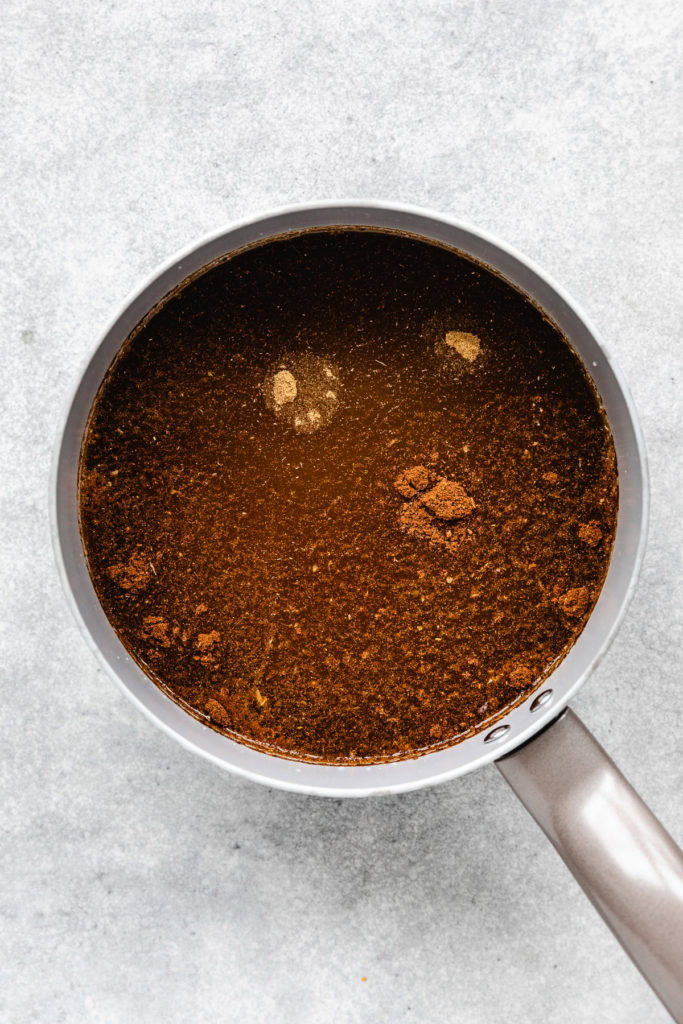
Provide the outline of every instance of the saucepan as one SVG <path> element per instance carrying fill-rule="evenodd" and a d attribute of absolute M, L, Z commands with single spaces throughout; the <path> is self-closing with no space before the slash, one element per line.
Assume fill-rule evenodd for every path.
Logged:
<path fill-rule="evenodd" d="M 284 208 L 235 224 L 192 245 L 154 273 L 125 303 L 107 328 L 76 384 L 58 441 L 51 490 L 51 517 L 57 562 L 70 605 L 88 641 L 105 668 L 136 706 L 180 743 L 230 771 L 266 785 L 316 795 L 356 797 L 395 793 L 444 782 L 493 761 L 560 853 L 573 874 L 676 1020 L 683 1021 L 683 854 L 567 704 L 605 652 L 615 634 L 634 589 L 646 541 L 648 506 L 648 482 L 645 449 L 634 406 L 618 368 L 581 308 L 533 262 L 486 233 L 451 218 L 409 206 L 376 202 L 345 201 L 308 204 Z M 366 766 L 321 765 L 284 759 L 243 746 L 203 725 L 163 694 L 127 653 L 105 616 L 89 577 L 79 531 L 77 480 L 80 447 L 91 405 L 110 364 L 131 330 L 179 283 L 234 252 L 272 236 L 341 224 L 390 229 L 446 244 L 483 262 L 531 297 L 560 327 L 586 366 L 601 397 L 610 424 L 617 453 L 620 494 L 617 531 L 609 570 L 601 595 L 578 641 L 542 687 L 485 733 L 476 734 L 452 747 L 404 761 Z"/>

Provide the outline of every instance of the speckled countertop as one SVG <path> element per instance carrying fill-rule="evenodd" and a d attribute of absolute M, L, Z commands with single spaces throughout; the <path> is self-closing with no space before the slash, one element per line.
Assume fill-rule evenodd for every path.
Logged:
<path fill-rule="evenodd" d="M 172 251 L 227 221 L 284 202 L 344 195 L 403 200 L 457 215 L 501 236 L 539 262 L 586 307 L 627 375 L 642 417 L 651 461 L 653 496 L 650 546 L 637 595 L 612 650 L 574 705 L 676 838 L 683 840 L 683 691 L 681 687 L 681 191 L 677 65 L 683 18 L 674 0 L 467 2 L 347 0 L 293 4 L 155 0 L 87 4 L 60 0 L 6 0 L 2 16 L 0 198 L 4 235 L 0 297 L 4 383 L 0 459 L 2 609 L 1 656 L 0 1019 L 4 1022 L 242 1022 L 460 1024 L 661 1024 L 669 1019 L 493 767 L 434 790 L 364 802 L 328 802 L 270 791 L 227 776 L 184 751 L 142 718 L 99 670 L 67 611 L 54 570 L 47 521 L 47 475 L 55 430 L 68 389 L 99 331 L 122 297 Z"/>

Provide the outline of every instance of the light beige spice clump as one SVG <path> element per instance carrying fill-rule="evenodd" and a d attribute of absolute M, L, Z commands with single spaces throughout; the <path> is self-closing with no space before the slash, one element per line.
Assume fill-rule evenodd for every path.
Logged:
<path fill-rule="evenodd" d="M 297 384 L 294 376 L 289 370 L 280 370 L 274 375 L 273 382 L 273 397 L 276 406 L 281 406 L 294 401 L 297 396 Z"/>
<path fill-rule="evenodd" d="M 343 388 L 337 367 L 328 360 L 304 351 L 284 355 L 267 373 L 262 386 L 262 393 L 267 407 L 274 413 L 277 420 L 288 426 L 298 433 L 311 434 L 328 425 L 340 407 L 340 398 Z M 334 390 L 330 386 L 331 381 L 335 381 Z"/>
<path fill-rule="evenodd" d="M 470 375 L 482 373 L 491 354 L 489 346 L 482 340 L 481 336 L 467 329 L 470 325 L 455 311 L 452 315 L 440 314 L 430 318 L 423 323 L 421 331 L 423 338 L 433 349 L 435 360 L 435 370 L 448 381 L 463 380 Z"/>
<path fill-rule="evenodd" d="M 481 349 L 481 345 L 479 337 L 472 333 L 457 331 L 448 331 L 445 336 L 445 342 L 447 346 L 457 352 L 461 357 L 469 362 L 474 362 L 480 354 Z"/>

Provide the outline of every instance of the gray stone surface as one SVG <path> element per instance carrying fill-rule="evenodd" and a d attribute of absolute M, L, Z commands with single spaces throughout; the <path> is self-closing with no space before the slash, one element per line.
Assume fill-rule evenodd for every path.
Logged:
<path fill-rule="evenodd" d="M 5 0 L 0 20 L 2 272 L 0 276 L 3 421 L 0 435 L 2 618 L 1 682 L 2 746 L 0 1018 L 3 1022 L 339 1022 L 591 1024 L 662 1024 L 668 1018 L 493 768 L 435 790 L 368 802 L 327 802 L 270 791 L 233 779 L 180 749 L 143 719 L 99 671 L 65 608 L 53 567 L 46 514 L 47 475 L 55 429 L 69 385 L 109 314 L 139 279 L 176 248 L 226 221 L 282 202 L 345 195 L 401 199 L 459 215 L 504 237 L 540 262 L 586 306 L 624 368 L 641 412 L 651 459 L 653 494 L 651 543 L 638 593 L 616 644 L 574 705 L 680 842 L 683 837 L 681 641 L 680 209 L 678 65 L 682 20 L 676 0 L 444 2 L 396 0 L 315 0 L 291 4 L 161 0 L 94 2 Z"/>

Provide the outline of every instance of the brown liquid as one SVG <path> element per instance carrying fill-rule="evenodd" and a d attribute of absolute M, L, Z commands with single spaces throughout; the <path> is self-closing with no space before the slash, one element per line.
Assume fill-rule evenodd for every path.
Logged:
<path fill-rule="evenodd" d="M 364 230 L 310 233 L 250 249 L 209 270 L 177 293 L 127 341 L 100 389 L 83 446 L 80 488 L 82 533 L 89 566 L 102 605 L 128 651 L 168 695 L 197 717 L 251 745 L 287 756 L 331 762 L 396 759 L 455 742 L 492 722 L 536 687 L 573 645 L 594 605 L 606 574 L 616 522 L 617 480 L 612 438 L 585 371 L 559 332 L 530 301 L 492 272 L 445 248 L 402 236 Z"/>

